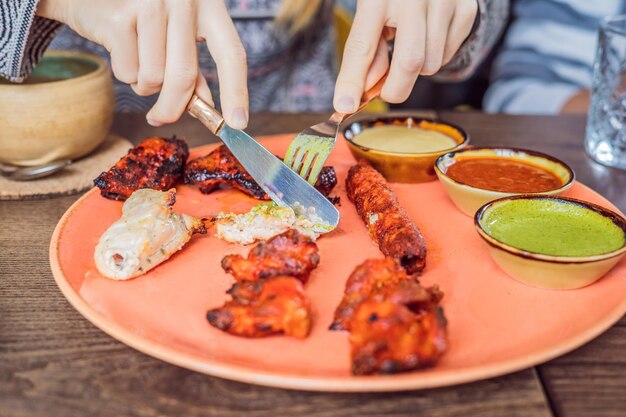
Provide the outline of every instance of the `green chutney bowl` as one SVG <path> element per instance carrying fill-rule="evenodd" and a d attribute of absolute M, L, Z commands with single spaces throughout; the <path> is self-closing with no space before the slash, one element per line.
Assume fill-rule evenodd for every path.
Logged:
<path fill-rule="evenodd" d="M 493 260 L 511 277 L 530 286 L 559 290 L 580 289 L 597 281 L 616 265 L 626 253 L 626 219 L 620 214 L 595 204 L 571 198 L 536 195 L 523 195 L 498 199 L 482 206 L 475 215 L 475 226 Z"/>

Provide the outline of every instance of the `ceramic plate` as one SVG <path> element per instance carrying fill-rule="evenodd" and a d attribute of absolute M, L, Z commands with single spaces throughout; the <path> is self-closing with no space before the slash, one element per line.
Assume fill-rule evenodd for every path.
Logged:
<path fill-rule="evenodd" d="M 452 385 L 506 374 L 546 361 L 572 350 L 599 335 L 622 317 L 626 309 L 626 262 L 622 262 L 600 281 L 586 288 L 561 292 L 528 287 L 508 277 L 492 262 L 475 230 L 471 219 L 457 210 L 437 181 L 421 184 L 392 184 L 399 200 L 422 231 L 428 246 L 427 266 L 421 278 L 423 285 L 438 284 L 445 293 L 442 303 L 449 322 L 449 350 L 435 368 L 390 376 L 351 376 L 348 334 L 327 330 L 334 311 L 342 296 L 345 282 L 352 270 L 365 259 L 382 257 L 345 193 L 344 181 L 349 168 L 354 162 L 344 142 L 340 140 L 329 161 L 337 170 L 339 185 L 335 191 L 341 198 L 341 221 L 337 231 L 318 240 L 322 260 L 305 287 L 312 301 L 315 319 L 311 335 L 303 341 L 277 335 L 263 339 L 245 339 L 229 335 L 210 326 L 205 318 L 207 310 L 222 304 L 233 281 L 220 267 L 221 258 L 228 253 L 247 253 L 249 249 L 224 242 L 209 234 L 195 237 L 183 250 L 144 276 L 122 283 L 99 276 L 92 259 L 95 246 L 101 234 L 120 216 L 122 203 L 102 198 L 95 189 L 87 193 L 68 210 L 57 225 L 51 242 L 50 259 L 55 280 L 68 301 L 86 318 L 109 335 L 140 351 L 171 363 L 203 373 L 245 382 L 294 389 L 329 391 L 392 391 Z M 222 190 L 206 196 L 193 187 L 179 186 L 175 210 L 201 217 L 224 211 L 245 211 L 257 202 L 234 190 Z M 615 209 L 610 203 L 578 182 L 569 190 L 568 195 Z M 282 155 L 293 135 L 285 135 L 262 140 L 271 151 Z M 192 158 L 206 154 L 212 145 L 192 150 Z"/>

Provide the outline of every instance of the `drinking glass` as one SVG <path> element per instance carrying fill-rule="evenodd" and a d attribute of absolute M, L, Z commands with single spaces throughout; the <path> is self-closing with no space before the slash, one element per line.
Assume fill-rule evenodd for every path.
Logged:
<path fill-rule="evenodd" d="M 599 32 L 598 47 L 593 70 L 592 93 L 590 109 L 588 116 L 585 140 L 585 148 L 588 155 L 601 164 L 618 168 L 626 169 L 626 15 L 607 17 L 602 21 Z"/>

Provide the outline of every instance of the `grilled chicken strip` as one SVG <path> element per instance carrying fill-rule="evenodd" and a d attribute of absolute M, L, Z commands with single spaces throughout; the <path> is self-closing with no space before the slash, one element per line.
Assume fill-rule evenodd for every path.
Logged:
<path fill-rule="evenodd" d="M 420 231 L 400 205 L 396 196 L 387 184 L 383 176 L 365 161 L 361 160 L 354 166 L 350 168 L 346 181 L 346 188 L 349 199 L 355 204 L 358 213 L 366 224 L 371 238 L 378 244 L 379 248 L 384 255 L 394 258 L 411 274 L 422 271 L 425 266 L 426 256 L 426 246 Z"/>
<path fill-rule="evenodd" d="M 351 323 L 350 336 L 352 363 L 352 372 L 356 375 L 365 375 L 378 373 L 389 374 L 408 371 L 433 366 L 445 352 L 447 348 L 447 342 L 446 321 L 441 308 L 437 306 L 433 308 L 416 313 L 407 306 L 389 301 L 381 301 L 367 300 L 359 305 Z"/>
<path fill-rule="evenodd" d="M 228 255 L 222 259 L 221 265 L 226 272 L 232 274 L 237 281 L 266 279 L 274 276 L 287 275 L 299 279 L 302 283 L 306 283 L 312 270 L 318 266 L 320 260 L 318 247 L 311 239 L 295 230 L 291 229 L 281 234 L 275 236 L 264 242 L 258 243 L 249 253 L 247 258 L 237 255 Z"/>
<path fill-rule="evenodd" d="M 388 301 L 409 306 L 413 310 L 417 312 L 426 309 L 430 309 L 440 301 L 443 295 L 437 286 L 426 288 L 420 285 L 415 275 L 409 275 L 392 257 L 382 259 L 369 259 L 356 267 L 346 282 L 345 293 L 340 305 L 336 309 L 333 322 L 330 327 L 331 330 L 349 330 L 351 321 L 360 304 L 366 300 L 381 301 Z"/>
<path fill-rule="evenodd" d="M 136 190 L 143 188 L 165 191 L 174 186 L 176 182 L 182 179 L 184 167 L 189 155 L 188 146 L 183 140 L 174 138 L 169 139 L 158 137 L 151 137 L 144 140 L 132 149 L 111 168 L 97 177 L 94 181 L 94 185 L 100 189 L 103 197 L 116 200 L 125 200 Z"/>
<path fill-rule="evenodd" d="M 95 249 L 94 260 L 98 271 L 105 277 L 116 280 L 126 280 L 143 274 L 166 260 L 185 245 L 194 233 L 206 233 L 205 226 L 201 220 L 188 215 L 175 213 L 172 208 L 175 202 L 175 189 L 164 192 L 148 189 L 136 190 L 127 200 L 122 207 L 122 217 L 110 226 L 100 239 Z"/>
<path fill-rule="evenodd" d="M 207 155 L 188 162 L 185 169 L 185 183 L 196 185 L 202 193 L 208 194 L 222 186 L 235 188 L 259 200 L 270 200 L 269 196 L 265 193 L 228 149 L 225 145 L 221 145 Z M 335 186 L 337 182 L 335 171 L 333 167 L 323 167 L 315 187 L 324 195 L 328 196 Z"/>
<path fill-rule="evenodd" d="M 207 314 L 207 319 L 212 326 L 234 335 L 253 338 L 279 334 L 300 338 L 304 338 L 309 334 L 312 320 L 309 300 L 304 292 L 302 284 L 298 279 L 288 276 L 276 276 L 268 279 L 237 282 L 228 292 L 233 298 L 222 307 L 210 310 Z"/>

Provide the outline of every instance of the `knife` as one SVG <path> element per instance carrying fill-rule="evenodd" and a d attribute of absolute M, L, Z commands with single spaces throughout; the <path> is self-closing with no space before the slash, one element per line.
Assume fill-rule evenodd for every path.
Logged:
<path fill-rule="evenodd" d="M 281 206 L 287 206 L 302 214 L 314 223 L 324 223 L 334 229 L 339 221 L 339 213 L 333 204 L 316 189 L 250 136 L 241 130 L 235 130 L 226 125 L 221 114 L 208 104 L 194 94 L 186 110 L 205 125 L 209 130 L 220 138 L 239 162 L 274 202 Z"/>

